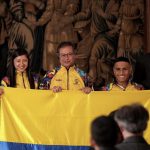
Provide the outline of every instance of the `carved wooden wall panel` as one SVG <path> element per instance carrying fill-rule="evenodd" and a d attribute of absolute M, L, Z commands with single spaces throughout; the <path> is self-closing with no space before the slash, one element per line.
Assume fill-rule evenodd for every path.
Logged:
<path fill-rule="evenodd" d="M 124 56 L 129 58 L 135 64 L 137 57 L 142 56 L 146 52 L 150 52 L 150 21 L 149 17 L 150 5 L 150 0 L 75 0 L 54 0 L 56 1 L 48 0 L 9 0 L 5 1 L 1 0 L 0 3 L 0 66 L 1 77 L 4 76 L 6 69 L 6 64 L 9 63 L 9 53 L 11 53 L 11 49 L 15 49 L 18 47 L 25 49 L 30 53 L 31 61 L 31 70 L 38 73 L 41 69 L 48 70 L 53 68 L 59 64 L 59 61 L 56 54 L 56 50 L 59 43 L 63 41 L 71 41 L 77 46 L 77 66 L 89 73 L 92 80 L 99 84 L 110 82 L 112 79 L 111 67 L 112 69 L 112 59 L 119 56 Z"/>

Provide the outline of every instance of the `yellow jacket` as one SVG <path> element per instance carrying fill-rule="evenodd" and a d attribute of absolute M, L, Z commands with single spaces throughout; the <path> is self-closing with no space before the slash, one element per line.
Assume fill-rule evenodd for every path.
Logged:
<path fill-rule="evenodd" d="M 16 72 L 16 88 L 21 88 L 30 89 L 30 86 L 26 72 L 22 73 L 20 72 Z M 10 82 L 8 78 L 9 77 L 4 77 L 1 83 L 2 86 L 7 87 L 10 83 Z"/>
<path fill-rule="evenodd" d="M 69 68 L 69 69 L 68 71 L 65 67 L 61 66 L 60 70 L 58 70 L 58 71 L 53 77 L 50 84 L 50 89 L 51 89 L 55 86 L 61 86 L 63 90 L 78 90 L 84 87 L 85 87 L 83 80 L 75 68 L 75 66 Z"/>
<path fill-rule="evenodd" d="M 114 83 L 111 83 L 101 89 L 104 91 L 128 91 L 143 90 L 144 89 L 143 86 L 135 83 L 131 83 L 129 82 L 126 88 L 124 88 Z"/>
<path fill-rule="evenodd" d="M 125 89 L 124 89 L 120 87 L 115 84 L 112 85 L 111 91 L 121 91 L 119 90 L 124 91 L 130 91 L 139 90 L 134 86 L 136 85 L 134 85 L 130 83 L 129 83 Z"/>

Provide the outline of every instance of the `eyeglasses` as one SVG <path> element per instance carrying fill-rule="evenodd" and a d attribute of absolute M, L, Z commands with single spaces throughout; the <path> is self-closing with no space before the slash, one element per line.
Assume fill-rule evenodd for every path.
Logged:
<path fill-rule="evenodd" d="M 69 53 L 65 54 L 60 54 L 60 57 L 65 58 L 66 57 L 70 57 L 74 55 L 74 53 Z"/>

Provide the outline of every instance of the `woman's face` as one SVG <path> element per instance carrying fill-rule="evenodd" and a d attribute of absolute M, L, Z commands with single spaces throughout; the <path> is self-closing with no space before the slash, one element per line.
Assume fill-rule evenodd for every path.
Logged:
<path fill-rule="evenodd" d="M 132 73 L 132 68 L 130 64 L 127 62 L 122 61 L 115 63 L 113 70 L 115 78 L 118 83 L 127 83 L 128 82 L 130 77 Z"/>
<path fill-rule="evenodd" d="M 14 66 L 17 71 L 22 72 L 23 72 L 27 69 L 28 65 L 28 59 L 26 55 L 20 55 L 22 56 L 17 56 L 14 60 Z"/>

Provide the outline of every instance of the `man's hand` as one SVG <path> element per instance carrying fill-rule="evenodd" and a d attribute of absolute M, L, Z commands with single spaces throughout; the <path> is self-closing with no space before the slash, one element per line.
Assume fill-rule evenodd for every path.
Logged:
<path fill-rule="evenodd" d="M 80 90 L 82 91 L 86 94 L 88 94 L 93 90 L 89 87 L 85 87 Z"/>
<path fill-rule="evenodd" d="M 52 91 L 55 93 L 63 91 L 61 90 L 63 89 L 59 86 L 54 86 L 52 89 Z"/>

